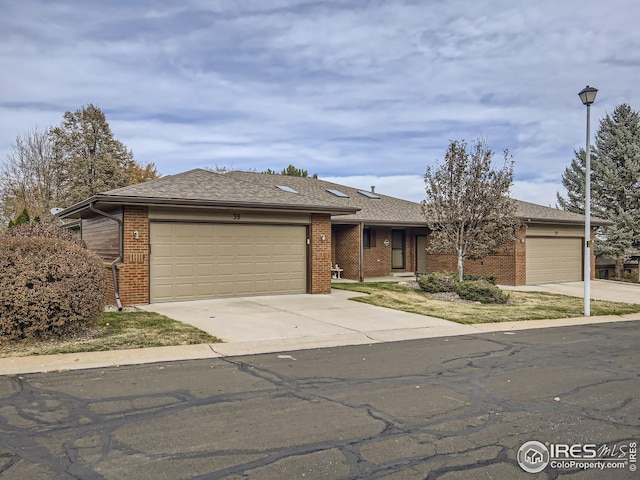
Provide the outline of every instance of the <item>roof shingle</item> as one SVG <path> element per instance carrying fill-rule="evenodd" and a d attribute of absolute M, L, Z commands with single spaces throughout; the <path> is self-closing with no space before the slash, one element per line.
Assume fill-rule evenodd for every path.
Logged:
<path fill-rule="evenodd" d="M 189 171 L 101 193 L 61 212 L 62 217 L 71 216 L 88 205 L 94 198 L 102 202 L 137 203 L 155 203 L 182 205 L 195 205 L 200 202 L 206 206 L 231 205 L 254 207 L 263 207 L 326 210 L 334 215 L 334 222 L 343 223 L 363 222 L 369 224 L 404 225 L 426 225 L 421 204 L 377 193 L 375 198 L 361 194 L 360 189 L 312 178 L 239 171 L 220 173 L 202 169 L 195 169 Z M 518 216 L 525 221 L 535 222 L 584 224 L 584 216 L 570 212 L 522 201 L 516 200 Z M 592 217 L 592 225 L 605 225 L 609 222 Z M 337 190 L 343 193 L 343 198 L 328 191 Z M 277 187 L 288 187 L 297 193 Z"/>

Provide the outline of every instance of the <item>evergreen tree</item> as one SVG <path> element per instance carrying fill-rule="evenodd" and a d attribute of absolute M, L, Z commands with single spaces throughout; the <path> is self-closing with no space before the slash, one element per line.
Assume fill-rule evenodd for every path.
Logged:
<path fill-rule="evenodd" d="M 607 114 L 601 121 L 596 136 L 594 154 L 591 160 L 591 180 L 592 210 L 594 215 L 614 222 L 613 226 L 603 227 L 598 236 L 599 240 L 596 244 L 596 254 L 610 256 L 616 259 L 616 277 L 622 277 L 624 261 L 629 258 L 630 254 L 640 249 L 640 114 L 626 104 L 620 104 L 611 115 Z M 563 184 L 567 190 L 569 198 L 565 199 L 558 194 L 559 205 L 564 209 L 580 213 L 584 213 L 584 152 L 582 151 L 563 174 Z M 581 156 L 581 161 L 576 160 Z"/>
<path fill-rule="evenodd" d="M 279 172 L 269 169 L 262 173 L 273 174 L 277 174 L 285 176 L 310 177 L 307 170 L 298 168 L 291 164 Z M 311 178 L 318 179 L 318 173 L 314 173 Z"/>
<path fill-rule="evenodd" d="M 65 194 L 64 203 L 70 205 L 98 193 L 130 184 L 130 174 L 134 166 L 133 153 L 121 142 L 115 139 L 104 114 L 99 108 L 90 104 L 74 112 L 66 111 L 60 125 L 49 130 L 54 146 L 54 156 Z"/>
<path fill-rule="evenodd" d="M 557 200 L 561 209 L 575 213 L 584 214 L 585 209 L 584 205 L 585 199 L 585 172 L 586 152 L 582 148 L 578 151 L 574 151 L 574 158 L 569 167 L 566 168 L 562 178 L 562 183 L 567 192 L 567 198 L 562 197 L 557 191 Z M 592 147 L 590 154 L 591 171 L 593 171 L 593 165 L 597 155 Z"/>
<path fill-rule="evenodd" d="M 30 217 L 28 212 L 26 208 L 24 208 L 20 215 L 17 217 L 15 221 L 10 221 L 9 224 L 9 228 L 17 227 L 21 225 L 28 224 L 30 223 Z"/>

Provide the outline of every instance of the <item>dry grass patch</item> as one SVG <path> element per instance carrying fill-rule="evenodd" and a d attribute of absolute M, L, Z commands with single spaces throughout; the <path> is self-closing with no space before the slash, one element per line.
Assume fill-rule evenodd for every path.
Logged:
<path fill-rule="evenodd" d="M 583 302 L 582 298 L 539 292 L 531 292 L 509 291 L 510 299 L 507 304 L 483 304 L 449 301 L 435 299 L 422 291 L 401 286 L 395 283 L 341 283 L 332 285 L 333 288 L 365 293 L 369 295 L 353 298 L 353 300 L 378 306 L 440 318 L 464 324 L 578 317 L 583 316 Z M 640 305 L 594 300 L 591 304 L 591 314 L 595 316 L 604 315 L 620 315 L 640 312 Z"/>
<path fill-rule="evenodd" d="M 0 357 L 10 357 L 100 351 L 119 350 L 149 347 L 182 345 L 220 342 L 221 340 L 194 327 L 153 312 L 136 311 L 106 312 L 100 318 L 96 327 L 76 332 L 71 336 L 41 340 L 30 340 L 14 341 L 0 340 Z"/>

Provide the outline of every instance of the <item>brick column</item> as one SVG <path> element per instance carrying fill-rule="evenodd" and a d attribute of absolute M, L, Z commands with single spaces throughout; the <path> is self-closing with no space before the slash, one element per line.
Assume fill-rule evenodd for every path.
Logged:
<path fill-rule="evenodd" d="M 121 301 L 124 306 L 149 303 L 149 232 L 148 207 L 124 206 L 124 251 L 123 264 L 119 266 L 119 284 Z M 137 231 L 137 239 L 135 234 Z"/>
<path fill-rule="evenodd" d="M 325 294 L 331 292 L 331 219 L 330 214 L 311 214 L 310 239 L 310 246 L 311 264 L 310 268 L 311 280 L 311 294 Z M 324 235 L 324 240 L 321 239 Z"/>

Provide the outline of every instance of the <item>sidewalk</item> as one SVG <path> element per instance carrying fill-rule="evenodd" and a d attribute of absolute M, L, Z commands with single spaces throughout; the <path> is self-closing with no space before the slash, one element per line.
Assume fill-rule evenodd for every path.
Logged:
<path fill-rule="evenodd" d="M 68 354 L 0 358 L 0 375 L 14 375 L 30 373 L 116 367 L 127 365 L 227 357 L 354 345 L 370 344 L 427 338 L 443 337 L 493 332 L 514 332 L 531 329 L 561 327 L 625 321 L 640 321 L 640 313 L 620 316 L 587 317 L 464 325 L 442 320 L 443 324 L 420 328 L 404 328 L 321 335 L 300 336 L 292 338 L 282 338 L 242 341 L 226 343 L 172 346 L 102 352 L 88 352 Z"/>

